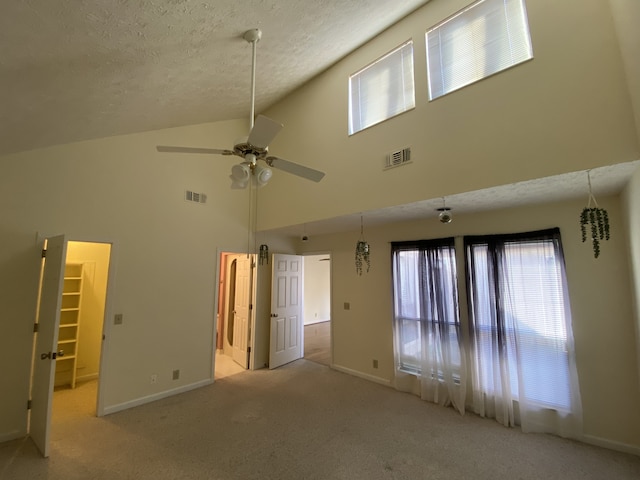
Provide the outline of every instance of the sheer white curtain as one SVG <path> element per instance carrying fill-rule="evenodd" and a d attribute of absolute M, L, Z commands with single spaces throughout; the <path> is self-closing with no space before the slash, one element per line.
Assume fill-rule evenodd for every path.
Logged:
<path fill-rule="evenodd" d="M 392 243 L 394 278 L 394 336 L 396 343 L 397 370 L 401 378 L 403 372 L 414 374 L 418 376 L 421 399 L 444 405 L 451 405 L 462 414 L 465 410 L 466 362 L 461 342 L 454 246 L 452 238 L 434 241 L 402 242 Z"/>
<path fill-rule="evenodd" d="M 465 237 L 465 245 L 469 294 L 472 365 L 471 379 L 473 410 L 480 415 L 494 418 L 506 426 L 520 425 L 524 432 L 545 432 L 576 438 L 582 434 L 581 405 L 575 363 L 571 319 L 559 230 L 553 229 L 547 231 L 497 236 Z"/>

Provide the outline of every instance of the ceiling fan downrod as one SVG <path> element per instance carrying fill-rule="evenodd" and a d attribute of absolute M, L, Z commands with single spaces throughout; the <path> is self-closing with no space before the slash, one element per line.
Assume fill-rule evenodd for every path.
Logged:
<path fill-rule="evenodd" d="M 262 33 L 260 29 L 253 29 L 246 31 L 243 37 L 246 41 L 252 44 L 252 60 L 251 83 L 251 102 L 249 122 L 249 130 L 251 131 L 254 125 L 255 109 L 255 89 L 256 69 L 257 47 L 257 42 L 262 38 Z"/>

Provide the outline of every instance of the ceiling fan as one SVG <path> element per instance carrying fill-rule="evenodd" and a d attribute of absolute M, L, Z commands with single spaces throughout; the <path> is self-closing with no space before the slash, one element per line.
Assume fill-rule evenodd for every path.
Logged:
<path fill-rule="evenodd" d="M 234 155 L 243 158 L 242 162 L 233 166 L 231 176 L 232 188 L 245 189 L 253 176 L 257 186 L 264 186 L 272 176 L 271 166 L 272 167 L 318 183 L 324 176 L 323 172 L 268 154 L 268 146 L 284 126 L 280 123 L 261 115 L 256 118 L 254 124 L 255 110 L 255 93 L 256 59 L 257 42 L 261 39 L 262 33 L 260 29 L 252 29 L 244 33 L 243 38 L 252 45 L 251 109 L 250 114 L 250 126 L 248 136 L 237 141 L 232 149 L 219 149 L 175 146 L 157 146 L 157 151 L 161 152 Z M 265 161 L 266 166 L 258 165 L 259 160 Z"/>

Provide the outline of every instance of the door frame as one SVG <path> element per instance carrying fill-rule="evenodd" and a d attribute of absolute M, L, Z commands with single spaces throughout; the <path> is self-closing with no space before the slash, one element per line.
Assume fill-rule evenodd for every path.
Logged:
<path fill-rule="evenodd" d="M 226 318 L 222 317 L 218 318 L 219 307 L 222 300 L 226 301 L 227 291 L 227 286 L 225 283 L 224 294 L 225 298 L 220 298 L 220 284 L 221 280 L 220 276 L 221 268 L 228 269 L 227 257 L 231 257 L 235 255 L 249 255 L 245 252 L 239 252 L 237 248 L 231 248 L 227 249 L 218 247 L 217 250 L 215 275 L 213 327 L 211 343 L 210 378 L 215 380 L 215 357 L 217 349 L 217 342 L 216 336 L 218 332 L 218 322 L 225 322 Z M 255 351 L 256 305 L 257 279 L 257 254 L 248 254 L 252 256 L 253 262 L 251 277 L 251 303 L 253 307 L 250 311 L 249 324 L 251 333 L 248 344 L 251 349 L 249 357 L 249 370 L 255 370 Z M 229 281 L 228 275 L 225 273 L 224 283 Z"/>
<path fill-rule="evenodd" d="M 113 239 L 89 237 L 90 238 L 64 234 L 66 242 L 98 243 L 111 245 L 109 259 L 107 284 L 105 295 L 105 305 L 103 317 L 102 334 L 102 342 L 100 356 L 100 362 L 97 388 L 96 411 L 96 416 L 101 417 L 105 415 L 105 382 L 108 372 L 107 364 L 111 325 L 109 319 L 113 317 L 113 292 L 115 292 L 115 284 L 116 262 L 118 247 L 117 242 Z M 36 243 L 41 252 L 44 247 L 44 240 L 57 235 L 45 234 L 38 232 L 36 236 Z M 33 377 L 31 374 L 29 392 L 30 398 L 33 387 Z M 32 366 L 36 360 L 35 344 L 32 359 Z M 36 309 L 39 309 L 40 295 L 39 291 Z M 32 426 L 29 425 L 29 432 Z"/>

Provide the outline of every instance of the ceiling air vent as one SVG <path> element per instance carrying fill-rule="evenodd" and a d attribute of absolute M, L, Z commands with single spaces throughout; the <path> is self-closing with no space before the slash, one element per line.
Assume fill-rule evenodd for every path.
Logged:
<path fill-rule="evenodd" d="M 191 202 L 203 204 L 206 203 L 207 196 L 203 193 L 194 192 L 186 189 L 185 194 L 185 200 Z"/>
<path fill-rule="evenodd" d="M 385 169 L 391 168 L 410 163 L 411 159 L 411 151 L 409 146 L 405 148 L 397 151 L 392 152 L 387 156 L 386 160 Z"/>

